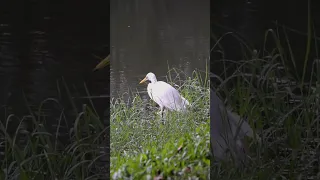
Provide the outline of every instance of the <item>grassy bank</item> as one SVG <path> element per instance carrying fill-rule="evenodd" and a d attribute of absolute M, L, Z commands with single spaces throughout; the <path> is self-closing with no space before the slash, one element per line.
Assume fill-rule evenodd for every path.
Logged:
<path fill-rule="evenodd" d="M 38 179 L 57 179 L 61 180 L 84 179 L 106 179 L 106 174 L 109 170 L 105 161 L 109 155 L 106 150 L 107 134 L 108 127 L 104 126 L 101 121 L 94 112 L 93 108 L 87 105 L 83 105 L 81 109 L 77 109 L 74 100 L 70 98 L 67 107 L 74 107 L 71 116 L 66 106 L 60 103 L 60 99 L 48 98 L 41 103 L 36 110 L 32 109 L 26 100 L 24 101 L 30 112 L 22 116 L 18 116 L 14 114 L 10 114 L 0 121 L 0 148 L 1 156 L 0 163 L 1 167 L 0 172 L 0 180 L 14 180 L 19 179 L 23 180 Z M 4 107 L 0 110 L 8 111 L 8 107 Z M 66 85 L 64 90 L 69 91 Z M 63 90 L 59 88 L 59 93 Z M 67 97 L 71 97 L 69 93 Z"/>
<path fill-rule="evenodd" d="M 310 47 L 312 47 L 311 40 L 308 41 L 306 55 L 304 61 L 304 67 L 296 67 L 294 53 L 291 49 L 289 40 L 284 41 L 280 41 L 279 36 L 274 31 L 270 30 L 266 34 L 275 45 L 275 49 L 265 49 L 258 51 L 246 49 L 248 59 L 235 62 L 224 59 L 220 61 L 220 67 L 225 67 L 226 71 L 222 74 L 212 77 L 213 84 L 221 96 L 227 99 L 228 103 L 239 115 L 247 118 L 261 138 L 261 144 L 251 143 L 250 150 L 251 164 L 244 169 L 240 170 L 230 165 L 225 165 L 222 169 L 220 165 L 213 166 L 211 175 L 219 179 L 239 179 L 243 180 L 250 179 L 319 179 L 319 160 L 320 130 L 319 113 L 320 105 L 319 101 L 320 95 L 320 62 L 318 58 L 309 56 Z M 298 74 L 296 69 L 303 69 L 303 74 Z M 312 61 L 312 66 L 310 70 L 306 65 Z M 308 75 L 312 78 L 307 83 L 305 79 Z M 227 69 L 231 67 L 235 70 L 227 73 Z M 317 43 L 313 45 L 317 49 Z"/>
<path fill-rule="evenodd" d="M 127 178 L 140 179 L 162 177 L 165 179 L 169 177 L 183 178 L 195 176 L 203 179 L 207 179 L 209 172 L 210 161 L 209 154 L 209 141 L 210 137 L 209 133 L 210 129 L 209 114 L 209 83 L 208 79 L 202 79 L 199 72 L 194 72 L 193 76 L 184 81 L 178 81 L 179 78 L 172 77 L 169 73 L 168 83 L 174 82 L 179 85 L 179 92 L 192 104 L 192 108 L 185 114 L 174 112 L 170 112 L 162 119 L 157 113 L 159 110 L 149 98 L 147 102 L 142 100 L 139 94 L 135 94 L 133 102 L 129 105 L 121 99 L 113 99 L 111 103 L 111 117 L 110 121 L 111 125 L 111 176 L 114 178 L 123 179 Z"/>

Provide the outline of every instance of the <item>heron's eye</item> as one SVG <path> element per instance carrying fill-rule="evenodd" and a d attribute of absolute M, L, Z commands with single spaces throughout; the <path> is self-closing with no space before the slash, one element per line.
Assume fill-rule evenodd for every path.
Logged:
<path fill-rule="evenodd" d="M 151 83 L 151 81 L 149 80 L 146 81 L 149 83 Z"/>

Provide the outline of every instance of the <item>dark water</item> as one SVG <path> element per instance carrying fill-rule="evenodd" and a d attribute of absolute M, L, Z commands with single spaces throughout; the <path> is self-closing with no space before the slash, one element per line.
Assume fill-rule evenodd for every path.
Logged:
<path fill-rule="evenodd" d="M 227 32 L 232 32 L 243 41 L 252 49 L 262 50 L 263 46 L 266 45 L 267 50 L 272 51 L 276 46 L 271 35 L 267 39 L 269 43 L 264 44 L 265 34 L 268 29 L 273 29 L 280 37 L 281 43 L 287 53 L 287 55 L 290 56 L 286 40 L 286 36 L 288 37 L 295 59 L 298 68 L 297 71 L 301 76 L 305 57 L 307 44 L 308 20 L 308 1 L 292 1 L 286 0 L 282 1 L 270 0 L 258 1 L 260 0 L 223 0 L 213 2 L 211 5 L 211 27 L 212 37 L 220 37 Z M 320 27 L 320 14 L 318 10 L 320 6 L 319 1 L 310 1 L 310 12 L 312 27 L 312 41 L 311 48 L 307 70 L 307 72 L 311 72 L 312 64 L 314 59 L 318 58 L 318 50 Z M 219 43 L 223 48 L 223 58 L 227 59 L 236 60 L 245 59 L 242 47 L 237 39 L 233 36 L 227 36 Z M 211 54 L 211 60 L 212 66 L 211 70 L 219 74 L 221 73 L 221 66 L 217 61 L 222 57 L 220 52 L 222 48 L 220 47 L 216 47 Z M 213 38 L 211 40 L 212 45 L 218 42 Z M 297 72 L 291 72 L 294 74 Z"/>
<path fill-rule="evenodd" d="M 207 62 L 209 66 L 210 27 L 210 0 L 199 1 L 189 0 L 178 0 L 174 1 L 168 0 L 157 0 L 153 1 L 145 0 L 119 0 L 111 0 L 111 77 L 110 81 L 111 87 L 111 97 L 117 97 L 131 91 L 136 92 L 146 91 L 146 85 L 139 85 L 139 81 L 143 79 L 148 72 L 154 72 L 158 80 L 166 80 L 165 76 L 170 68 L 177 68 L 190 77 L 193 71 L 197 69 L 205 71 Z"/>
<path fill-rule="evenodd" d="M 91 72 L 92 68 L 100 61 L 91 54 L 93 54 L 103 57 L 109 55 L 110 27 L 110 19 L 108 3 L 87 3 L 76 1 L 68 1 L 60 3 L 55 3 L 52 1 L 32 1 L 19 4 L 9 1 L 0 3 L 0 80 L 1 84 L 0 93 L 0 102 L 2 109 L 4 105 L 12 107 L 13 113 L 23 116 L 26 112 L 26 104 L 22 97 L 24 92 L 29 105 L 36 109 L 40 102 L 49 97 L 58 98 L 63 87 L 61 78 L 64 77 L 66 83 L 70 89 L 72 95 L 79 104 L 86 101 L 79 97 L 86 96 L 84 89 L 85 82 L 92 96 L 109 94 L 109 75 L 108 68 L 96 73 Z M 109 99 L 94 99 L 96 107 L 102 116 L 104 110 L 108 109 Z"/>
<path fill-rule="evenodd" d="M 99 4 L 99 2 L 91 3 L 84 1 L 34 1 L 24 1 L 17 3 L 13 1 L 0 1 L 0 120 L 5 124 L 6 118 L 9 114 L 15 114 L 19 119 L 10 120 L 8 131 L 12 134 L 16 129 L 22 117 L 30 114 L 28 108 L 36 113 L 41 102 L 48 98 L 56 98 L 62 105 L 66 114 L 69 126 L 76 120 L 75 112 L 70 102 L 73 101 L 80 112 L 82 104 L 89 104 L 84 84 L 92 96 L 96 96 L 109 95 L 110 91 L 109 67 L 94 73 L 91 71 L 100 60 L 92 54 L 105 58 L 110 52 L 110 7 L 108 1 Z M 61 111 L 54 103 L 48 103 L 43 108 L 43 116 L 46 117 L 46 122 L 49 126 L 49 132 L 55 131 Z M 105 125 L 109 125 L 109 97 L 92 98 L 95 109 Z M 71 130 L 64 126 L 62 128 L 62 134 Z M 65 85 L 66 84 L 70 92 L 68 96 Z M 67 140 L 69 138 L 62 138 L 61 141 Z M 0 146 L 0 155 L 3 150 Z M 104 165 L 109 163 L 105 161 Z"/>

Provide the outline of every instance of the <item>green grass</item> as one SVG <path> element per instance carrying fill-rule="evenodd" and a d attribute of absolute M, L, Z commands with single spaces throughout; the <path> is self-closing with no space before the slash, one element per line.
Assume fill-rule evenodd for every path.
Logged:
<path fill-rule="evenodd" d="M 225 67 L 224 73 L 214 77 L 211 81 L 218 92 L 222 97 L 226 98 L 228 103 L 240 116 L 247 117 L 252 126 L 261 138 L 261 143 L 253 142 L 250 147 L 250 155 L 251 161 L 249 165 L 240 170 L 231 164 L 217 165 L 213 165 L 211 172 L 211 176 L 220 179 L 246 180 L 253 179 L 265 180 L 274 179 L 320 179 L 319 167 L 320 125 L 319 118 L 320 102 L 319 104 L 320 92 L 320 62 L 318 57 L 309 57 L 311 42 L 309 35 L 306 48 L 301 44 L 301 48 L 306 50 L 306 54 L 303 67 L 296 67 L 294 53 L 290 46 L 289 40 L 286 36 L 285 41 L 281 41 L 277 32 L 270 30 L 266 34 L 266 41 L 270 35 L 275 45 L 273 49 L 262 49 L 258 54 L 256 50 L 246 49 L 246 59 L 239 61 L 230 61 L 222 59 L 219 66 Z M 311 70 L 306 70 L 306 65 L 308 61 L 313 61 Z M 305 82 L 306 76 L 311 77 L 309 82 Z M 303 69 L 303 74 L 299 74 L 297 69 Z M 228 68 L 233 68 L 233 71 L 227 73 Z M 316 41 L 313 48 L 317 49 Z"/>
<path fill-rule="evenodd" d="M 105 158 L 109 155 L 100 147 L 104 146 L 108 137 L 106 136 L 108 127 L 104 127 L 100 120 L 89 106 L 84 104 L 81 110 L 77 109 L 74 101 L 70 98 L 70 103 L 73 104 L 75 116 L 67 116 L 65 108 L 59 101 L 59 99 L 49 98 L 41 103 L 37 110 L 32 110 L 28 104 L 29 113 L 20 118 L 13 114 L 8 115 L 5 119 L 1 119 L 0 124 L 0 147 L 3 147 L 3 153 L 0 162 L 1 167 L 0 172 L 0 180 L 12 180 L 19 179 L 23 180 L 38 179 L 57 179 L 61 180 L 84 179 L 105 179 L 108 165 L 104 165 L 98 164 L 101 158 Z M 58 125 L 53 130 L 48 124 L 46 115 L 46 110 L 49 105 L 53 105 L 58 112 L 58 120 L 54 124 Z M 71 96 L 67 87 L 65 85 L 69 98 Z M 61 136 L 63 133 L 69 133 L 65 136 Z M 70 123 L 68 128 L 66 121 Z M 15 122 L 18 126 L 13 126 Z"/>
<path fill-rule="evenodd" d="M 169 71 L 168 79 L 170 83 L 180 83 L 178 90 L 192 104 L 192 108 L 185 114 L 174 112 L 170 112 L 162 119 L 160 115 L 156 114 L 159 110 L 151 100 L 143 101 L 139 94 L 134 94 L 133 102 L 129 105 L 120 98 L 111 100 L 111 117 L 110 121 L 111 125 L 111 178 L 120 179 L 125 179 L 129 178 L 136 179 L 148 179 L 156 177 L 185 179 L 188 177 L 198 177 L 202 179 L 208 179 L 209 174 L 210 160 L 209 148 L 210 142 L 209 95 L 209 78 L 201 78 L 200 72 L 194 71 L 193 76 L 182 82 L 179 77 L 173 77 Z"/>

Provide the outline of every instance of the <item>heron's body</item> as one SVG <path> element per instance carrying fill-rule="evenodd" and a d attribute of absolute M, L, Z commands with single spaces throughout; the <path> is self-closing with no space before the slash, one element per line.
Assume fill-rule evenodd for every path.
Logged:
<path fill-rule="evenodd" d="M 214 156 L 218 159 L 225 159 L 230 152 L 237 160 L 244 161 L 246 156 L 246 146 L 243 142 L 245 136 L 252 137 L 254 136 L 253 130 L 247 122 L 242 119 L 236 114 L 225 108 L 223 103 L 211 88 L 210 97 L 211 102 L 210 107 L 210 112 L 211 122 L 210 126 L 211 140 L 211 144 Z"/>
<path fill-rule="evenodd" d="M 152 73 L 148 73 L 144 80 L 143 79 L 140 83 L 147 81 L 147 80 L 150 81 L 147 88 L 148 94 L 151 99 L 157 103 L 160 107 L 160 112 L 162 113 L 164 108 L 165 108 L 171 111 L 184 111 L 186 110 L 189 103 L 185 98 L 181 96 L 177 90 L 169 84 L 165 82 L 161 81 L 157 81 L 156 76 Z"/>

